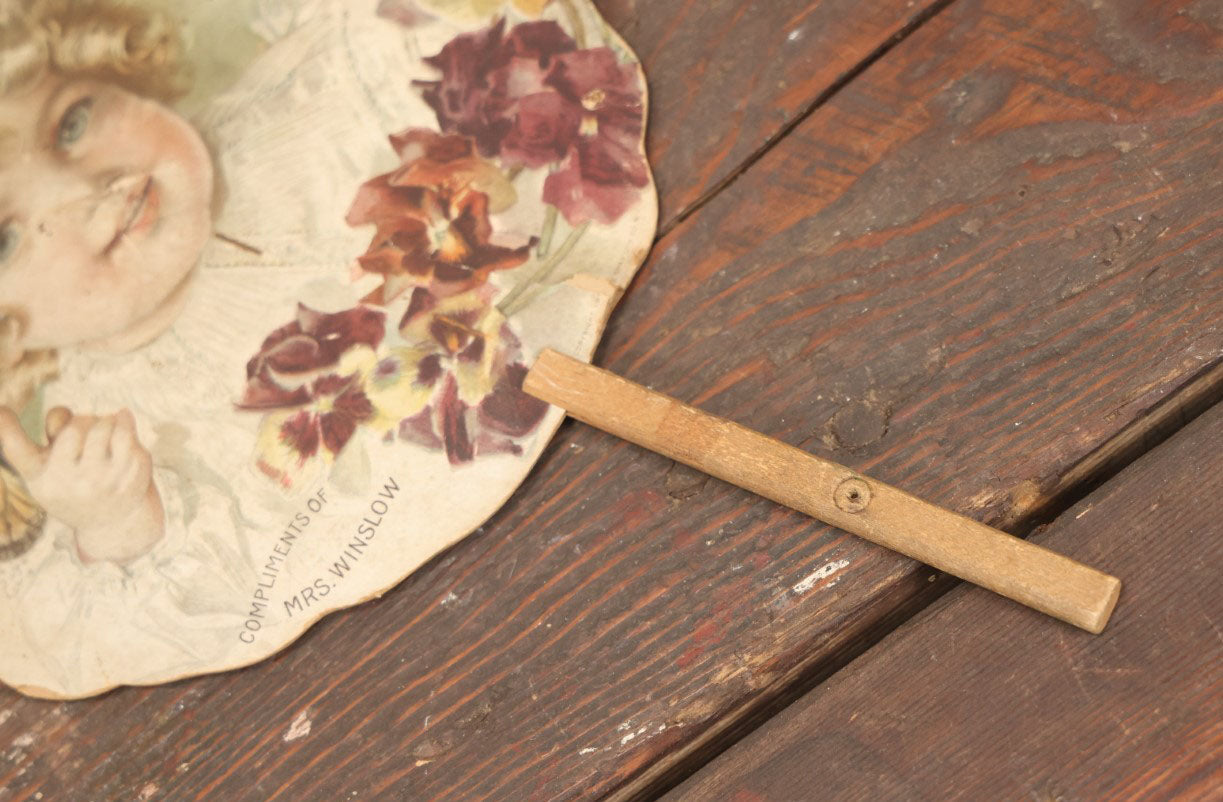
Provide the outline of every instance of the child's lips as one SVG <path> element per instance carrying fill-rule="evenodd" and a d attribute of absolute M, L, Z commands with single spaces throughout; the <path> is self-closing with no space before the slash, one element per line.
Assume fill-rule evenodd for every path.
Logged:
<path fill-rule="evenodd" d="M 105 252 L 110 253 L 123 239 L 141 235 L 149 231 L 156 223 L 159 215 L 160 193 L 154 180 L 150 175 L 146 180 L 136 185 L 128 196 L 120 226 L 112 239 L 105 248 Z"/>

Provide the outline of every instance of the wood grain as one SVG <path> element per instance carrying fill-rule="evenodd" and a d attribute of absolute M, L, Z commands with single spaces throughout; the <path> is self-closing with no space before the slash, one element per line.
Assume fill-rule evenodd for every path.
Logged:
<path fill-rule="evenodd" d="M 542 352 L 523 380 L 524 391 L 564 410 L 572 417 L 635 444 L 989 590 L 1096 634 L 1102 631 L 1118 599 L 1120 580 L 1064 556 L 934 505 L 843 466 L 701 410 L 606 371 L 550 349 Z"/>
<path fill-rule="evenodd" d="M 1216 799 L 1223 784 L 1223 602 L 1218 583 L 1223 571 L 1223 406 L 1218 406 L 1056 520 L 1037 540 L 1104 563 L 1126 579 L 1123 601 L 1107 633 L 1096 639 L 1049 626 L 1026 611 L 998 606 L 984 595 L 962 586 L 727 752 L 665 798 L 670 801 L 724 799 L 760 802 L 813 798 L 812 789 L 829 799 Z"/>
<path fill-rule="evenodd" d="M 993 525 L 1026 526 L 1067 475 L 1223 359 L 1223 211 L 1219 209 L 1223 84 L 1218 25 L 1197 4 L 956 1 L 866 70 L 661 242 L 614 318 L 597 364 Z M 856 654 L 927 591 L 931 574 L 913 563 L 582 426 L 565 426 L 522 488 L 494 520 L 380 600 L 328 619 L 280 657 L 247 670 L 153 689 L 126 689 L 80 705 L 46 704 L 0 693 L 0 798 L 243 798 L 560 799 L 645 793 L 689 767 L 763 711 Z"/>
<path fill-rule="evenodd" d="M 738 0 L 595 0 L 604 17 L 627 40 L 642 61 L 650 87 L 651 112 L 647 146 L 660 194 L 660 228 L 664 231 L 740 171 L 756 154 L 770 146 L 831 90 L 888 47 L 944 0 L 770 0 L 746 4 Z"/>

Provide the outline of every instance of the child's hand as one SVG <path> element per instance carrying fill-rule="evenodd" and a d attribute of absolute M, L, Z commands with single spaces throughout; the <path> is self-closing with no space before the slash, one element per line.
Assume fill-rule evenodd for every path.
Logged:
<path fill-rule="evenodd" d="M 50 445 L 44 448 L 26 436 L 12 412 L 0 408 L 0 446 L 9 462 L 23 478 L 32 497 L 52 516 L 75 530 L 78 548 L 83 559 L 127 562 L 146 552 L 164 533 L 163 507 L 152 477 L 152 455 L 139 443 L 132 414 L 126 410 L 110 416 L 74 416 L 62 408 L 55 408 L 47 415 L 47 431 Z"/>

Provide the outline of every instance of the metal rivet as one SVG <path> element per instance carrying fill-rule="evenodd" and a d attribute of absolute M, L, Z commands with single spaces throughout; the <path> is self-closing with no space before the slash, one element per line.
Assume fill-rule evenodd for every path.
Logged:
<path fill-rule="evenodd" d="M 870 503 L 872 496 L 871 489 L 867 482 L 859 478 L 853 477 L 844 480 L 839 484 L 834 492 L 834 501 L 837 507 L 843 511 L 850 513 L 858 513 L 865 509 Z"/>

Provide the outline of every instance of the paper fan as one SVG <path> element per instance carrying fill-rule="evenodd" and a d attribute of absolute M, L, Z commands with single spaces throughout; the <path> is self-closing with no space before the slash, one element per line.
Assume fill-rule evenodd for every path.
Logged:
<path fill-rule="evenodd" d="M 30 108 L 29 120 L 51 119 L 53 147 L 105 180 L 49 197 L 33 192 L 18 218 L 45 237 L 14 228 L 0 242 L 0 306 L 23 312 L 22 348 L 58 356 L 58 374 L 40 388 L 45 409 L 69 409 L 45 440 L 26 442 L 32 493 L 5 467 L 2 542 L 11 600 L 0 608 L 0 680 L 31 695 L 67 698 L 247 665 L 277 652 L 327 613 L 385 593 L 424 562 L 481 525 L 523 481 L 563 416 L 521 390 L 527 368 L 545 347 L 589 359 L 612 307 L 649 248 L 656 227 L 656 196 L 643 148 L 647 86 L 634 56 L 587 1 L 296 0 L 218 4 L 177 17 L 174 4 L 101 0 L 89 4 L 19 3 L 25 12 L 4 19 L 0 39 L 36 60 L 8 90 Z"/>

